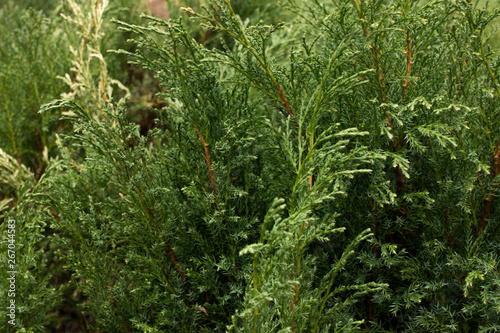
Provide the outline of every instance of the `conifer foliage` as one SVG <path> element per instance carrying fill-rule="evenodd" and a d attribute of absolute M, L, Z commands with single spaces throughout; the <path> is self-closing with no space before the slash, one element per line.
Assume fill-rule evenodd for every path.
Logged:
<path fill-rule="evenodd" d="M 58 73 L 67 90 L 51 88 L 64 97 L 43 105 L 35 98 L 30 105 L 44 123 L 63 125 L 43 128 L 45 137 L 37 158 L 29 160 L 29 145 L 16 145 L 17 129 L 11 126 L 0 133 L 0 176 L 4 217 L 17 219 L 18 290 L 16 327 L 6 323 L 7 288 L 0 289 L 2 326 L 16 331 L 48 331 L 55 329 L 62 303 L 76 302 L 80 330 L 99 332 L 347 332 L 363 330 L 378 332 L 491 332 L 500 329 L 499 267 L 500 183 L 500 62 L 495 47 L 495 24 L 498 14 L 471 0 L 445 1 L 375 0 L 284 0 L 278 4 L 256 1 L 205 0 L 182 7 L 180 16 L 173 12 L 174 1 L 169 2 L 172 17 L 168 22 L 148 15 L 136 23 L 113 19 L 115 33 L 131 37 L 127 50 L 119 49 L 107 57 L 102 39 L 109 30 L 108 0 L 70 1 L 63 18 L 78 30 L 66 59 L 74 67 L 67 73 Z M 128 116 L 134 108 L 125 102 L 133 88 L 113 78 L 107 60 L 126 57 L 132 65 L 155 75 L 162 107 L 155 108 L 155 124 L 146 134 Z M 0 276 L 6 284 L 8 236 L 2 231 Z M 0 86 L 5 92 L 5 79 L 13 69 L 1 66 Z M 7 98 L 2 116 L 14 120 Z M 47 43 L 62 43 L 55 33 Z"/>

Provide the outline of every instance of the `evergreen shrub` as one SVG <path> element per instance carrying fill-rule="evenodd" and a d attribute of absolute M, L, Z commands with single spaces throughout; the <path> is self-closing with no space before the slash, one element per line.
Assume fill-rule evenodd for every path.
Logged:
<path fill-rule="evenodd" d="M 182 8 L 184 17 L 174 14 L 168 22 L 147 15 L 145 25 L 115 20 L 116 26 L 132 43 L 105 59 L 100 45 L 107 1 L 70 2 L 73 10 L 66 18 L 82 27 L 73 51 L 74 80 L 65 75 L 71 93 L 40 107 L 39 115 L 72 125 L 63 133 L 50 132 L 58 151 L 44 159 L 46 166 L 41 175 L 17 163 L 14 149 L 4 153 L 1 176 L 10 182 L 16 199 L 4 216 L 18 219 L 18 330 L 49 330 L 48 316 L 61 300 L 64 289 L 48 279 L 56 268 L 39 262 L 62 263 L 73 290 L 82 294 L 78 305 L 86 315 L 80 318 L 81 330 L 100 332 L 344 332 L 364 330 L 376 332 L 493 332 L 500 329 L 499 267 L 500 187 L 500 61 L 491 38 L 499 11 L 491 11 L 471 0 L 412 1 L 408 0 L 283 0 L 278 4 L 256 1 L 253 5 L 261 20 L 251 14 L 252 3 L 242 1 L 208 0 Z M 127 88 L 109 73 L 107 59 L 128 58 L 132 65 L 155 74 L 162 107 L 155 108 L 155 125 L 146 133 L 126 116 Z M 9 237 L 2 233 L 2 265 Z M 7 297 L 0 291 L 3 322 Z M 43 311 L 32 315 L 38 305 L 43 303 Z"/>

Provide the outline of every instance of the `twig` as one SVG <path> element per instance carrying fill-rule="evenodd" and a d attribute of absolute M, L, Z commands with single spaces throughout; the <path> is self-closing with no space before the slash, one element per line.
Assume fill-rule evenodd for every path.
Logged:
<path fill-rule="evenodd" d="M 165 243 L 165 245 L 166 251 L 179 275 L 184 282 L 184 283 L 186 294 L 188 294 L 188 290 L 187 286 L 186 275 L 181 269 L 176 256 L 171 247 L 167 239 L 167 234 L 168 233 L 164 232 L 162 237 Z M 160 230 L 158 225 L 150 209 L 146 206 L 145 205 L 145 210 L 150 219 L 153 223 L 157 231 L 159 231 Z M 139 195 L 140 200 L 145 204 L 145 200 L 140 196 Z"/>
<path fill-rule="evenodd" d="M 409 80 L 408 76 L 409 76 L 411 72 L 412 60 L 412 43 L 410 31 L 408 29 L 407 35 L 408 39 L 407 37 L 408 44 L 406 53 L 407 63 L 407 69 L 406 74 L 407 78 L 405 80 L 403 94 L 403 100 L 407 99 L 406 98 L 408 85 L 409 85 Z"/>
<path fill-rule="evenodd" d="M 207 143 L 206 142 L 201 132 L 201 131 L 196 123 L 194 123 L 196 130 L 204 149 L 206 163 L 207 165 L 209 177 L 211 185 L 212 193 L 214 196 L 214 202 L 216 205 L 215 198 L 216 192 L 215 181 L 213 171 L 211 165 L 211 161 Z"/>

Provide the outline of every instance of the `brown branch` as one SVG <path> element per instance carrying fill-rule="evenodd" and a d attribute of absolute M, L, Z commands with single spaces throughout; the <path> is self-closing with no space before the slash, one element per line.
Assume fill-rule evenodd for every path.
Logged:
<path fill-rule="evenodd" d="M 371 52 L 374 60 L 374 66 L 378 74 L 378 78 L 381 91 L 382 103 L 388 104 L 386 89 L 386 84 L 384 84 L 384 79 L 378 58 L 378 51 L 377 53 L 375 42 L 370 45 Z M 397 164 L 395 169 L 397 189 L 397 194 L 400 195 L 403 191 L 405 182 L 404 175 L 400 166 Z M 386 114 L 385 117 L 391 134 L 393 134 L 392 147 L 393 152 L 398 152 L 400 149 L 397 138 L 394 134 L 394 128 L 390 114 Z M 407 75 L 409 75 L 411 68 L 411 38 L 408 31 L 407 69 Z M 366 38 L 371 35 L 366 23 L 366 16 L 364 16 L 362 25 Z M 406 218 L 407 212 L 406 204 L 402 206 L 402 214 L 405 219 Z M 403 148 L 406 142 L 403 139 L 402 146 Z M 406 97 L 406 88 L 403 96 Z M 359 4 L 359 0 L 355 0 Z M 361 18 L 362 13 L 359 13 Z"/>
<path fill-rule="evenodd" d="M 201 132 L 196 123 L 194 123 L 196 130 L 204 149 L 205 155 L 206 165 L 207 163 L 209 177 L 212 191 L 212 193 L 214 196 L 214 201 L 215 199 L 216 191 L 214 175 L 211 166 L 211 161 L 208 148 L 208 145 L 205 140 Z"/>
<path fill-rule="evenodd" d="M 275 81 L 275 85 L 277 90 L 284 105 L 289 115 L 293 118 L 295 116 L 284 94 L 277 81 Z"/>
<path fill-rule="evenodd" d="M 407 34 L 408 38 L 408 45 L 406 53 L 407 63 L 407 69 L 406 74 L 407 78 L 405 79 L 403 94 L 403 100 L 406 99 L 408 84 L 409 86 L 409 81 L 408 76 L 409 76 L 411 72 L 412 60 L 412 43 L 410 31 L 408 30 Z"/>
<path fill-rule="evenodd" d="M 185 273 L 182 271 L 178 263 L 176 256 L 173 251 L 170 245 L 167 241 L 167 236 L 166 231 L 163 236 L 164 242 L 165 240 L 165 244 L 167 251 L 167 252 L 177 271 L 180 277 L 185 281 L 185 277 L 186 277 Z"/>
<path fill-rule="evenodd" d="M 208 29 L 205 33 L 205 34 L 202 41 L 200 43 L 203 45 L 205 45 L 211 35 L 214 30 L 215 29 Z M 214 20 L 216 20 L 217 22 L 218 18 L 217 15 L 214 14 Z M 210 22 L 212 26 L 216 27 L 216 24 L 214 22 Z M 217 13 L 219 10 L 219 8 L 217 8 Z"/>
<path fill-rule="evenodd" d="M 62 219 L 60 217 L 55 211 L 51 210 L 49 211 L 51 215 L 59 221 Z"/>
<path fill-rule="evenodd" d="M 101 5 L 101 1 L 103 0 L 98 0 L 96 4 L 96 7 L 94 9 L 94 17 L 97 17 L 97 11 L 100 5 Z M 95 27 L 95 19 L 92 23 L 91 27 Z"/>
<path fill-rule="evenodd" d="M 375 42 L 374 40 L 370 45 L 370 48 L 374 62 L 374 66 L 378 75 L 378 79 L 381 92 L 381 96 L 383 104 L 388 104 L 387 93 L 386 91 L 387 87 L 384 82 L 384 78 L 380 64 Z M 396 165 L 395 172 L 397 188 L 397 196 L 401 195 L 404 189 L 405 181 L 403 172 L 400 165 Z M 392 118 L 388 112 L 385 116 L 387 122 L 387 126 L 393 136 L 393 139 L 391 144 L 393 152 L 397 153 L 400 149 L 397 138 L 394 134 L 394 127 L 392 122 Z M 373 314 L 373 301 L 370 293 L 367 296 L 367 306 L 368 316 L 365 327 L 370 328 L 374 319 Z M 363 17 L 360 7 L 360 0 L 354 0 L 359 16 L 362 21 L 363 30 L 367 38 L 370 37 L 370 32 L 366 23 L 366 16 Z M 407 75 L 409 75 L 411 70 L 411 39 L 408 31 L 407 69 Z M 406 221 L 408 211 L 405 200 L 403 200 L 401 210 L 401 215 Z M 404 88 L 403 97 L 405 99 L 408 83 L 406 79 Z M 372 229 L 373 234 L 375 235 L 376 224 L 376 220 L 374 216 L 374 221 Z M 376 255 L 377 247 L 374 245 L 372 249 L 374 255 Z M 405 140 L 402 141 L 402 148 L 406 144 Z M 406 230 L 405 234 L 409 236 L 410 232 Z M 374 211 L 376 206 L 374 201 Z"/>
<path fill-rule="evenodd" d="M 370 46 L 370 47 L 374 61 L 374 65 L 378 74 L 378 78 L 381 89 L 382 103 L 388 104 L 387 96 L 386 91 L 386 86 L 384 83 L 384 79 L 383 75 L 378 58 L 378 54 L 376 48 L 375 41 Z M 395 171 L 396 175 L 397 191 L 397 195 L 401 194 L 404 187 L 405 181 L 403 173 L 401 168 L 398 164 Z M 394 129 L 391 116 L 387 113 L 385 116 L 391 134 L 394 134 Z M 392 142 L 392 146 L 393 152 L 399 152 L 398 140 L 396 136 L 394 136 Z M 407 52 L 407 58 L 409 55 L 409 65 L 407 69 L 408 75 L 411 68 L 411 38 L 409 46 L 410 52 Z M 370 37 L 370 33 L 366 24 L 366 17 L 365 15 L 363 23 L 364 30 L 366 37 Z"/>
<path fill-rule="evenodd" d="M 218 207 L 216 199 L 216 192 L 215 179 L 211 165 L 211 160 L 208 148 L 208 145 L 205 140 L 203 136 L 201 131 L 195 122 L 194 121 L 194 125 L 196 130 L 204 149 L 206 163 L 207 165 L 208 171 L 211 187 L 212 193 L 214 197 L 213 200 L 214 205 L 216 210 L 218 210 Z M 230 236 L 229 230 L 228 230 L 226 222 L 224 218 L 222 221 L 225 228 L 225 232 L 228 237 Z M 228 280 L 232 283 L 232 279 L 230 275 L 228 275 Z"/>
<path fill-rule="evenodd" d="M 208 29 L 210 30 L 207 30 L 200 44 L 205 45 L 211 35 L 213 31 L 213 29 Z"/>

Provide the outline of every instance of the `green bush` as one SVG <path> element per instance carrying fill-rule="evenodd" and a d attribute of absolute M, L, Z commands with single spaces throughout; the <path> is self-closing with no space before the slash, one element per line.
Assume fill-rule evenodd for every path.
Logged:
<path fill-rule="evenodd" d="M 498 79 L 500 64 L 491 35 L 499 12 L 491 12 L 470 1 L 338 0 L 329 2 L 288 0 L 280 3 L 210 0 L 182 8 L 184 14 L 178 18 L 170 0 L 172 19 L 167 22 L 151 17 L 139 22 L 114 21 L 121 32 L 113 35 L 130 37 L 132 44 L 105 57 L 101 31 L 110 31 L 103 11 L 109 3 L 95 0 L 89 3 L 69 2 L 75 10 L 66 17 L 77 22 L 83 34 L 74 34 L 72 60 L 78 77 L 65 76 L 71 89 L 65 98 L 41 106 L 40 116 L 67 124 L 62 131 L 46 130 L 53 146 L 44 156 L 44 170 L 39 176 L 24 147 L 17 154 L 6 135 L 1 177 L 13 200 L 1 208 L 17 221 L 18 330 L 37 331 L 61 329 L 57 309 L 62 302 L 74 301 L 80 330 L 112 332 L 343 332 L 364 330 L 380 332 L 492 332 L 500 328 L 499 270 L 500 90 Z M 121 58 L 156 75 L 159 107 L 154 109 L 156 121 L 145 135 L 127 112 L 135 108 L 123 102 L 129 89 L 112 77 L 126 78 L 127 66 L 107 63 Z M 2 237 L 2 265 L 8 242 L 7 231 Z M 1 293 L 3 321 L 8 297 Z M 57 277 L 66 274 L 69 283 L 57 281 Z M 1 279 L 6 282 L 7 262 Z M 116 36 L 117 47 L 125 44 Z M 17 163 L 19 154 L 26 166 Z"/>
<path fill-rule="evenodd" d="M 64 84 L 56 78 L 58 74 L 68 71 L 70 66 L 69 58 L 69 46 L 60 25 L 61 21 L 55 13 L 48 15 L 32 9 L 24 10 L 10 1 L 0 8 L 0 32 L 3 36 L 0 42 L 0 56 L 2 60 L 0 66 L 0 92 L 1 96 L 0 117 L 0 144 L 3 150 L 16 158 L 19 163 L 23 163 L 35 173 L 38 179 L 41 175 L 45 167 L 44 154 L 54 154 L 54 134 L 61 125 L 57 117 L 43 116 L 38 115 L 39 106 L 57 97 L 64 91 Z M 2 194 L 14 190 L 2 184 Z"/>

